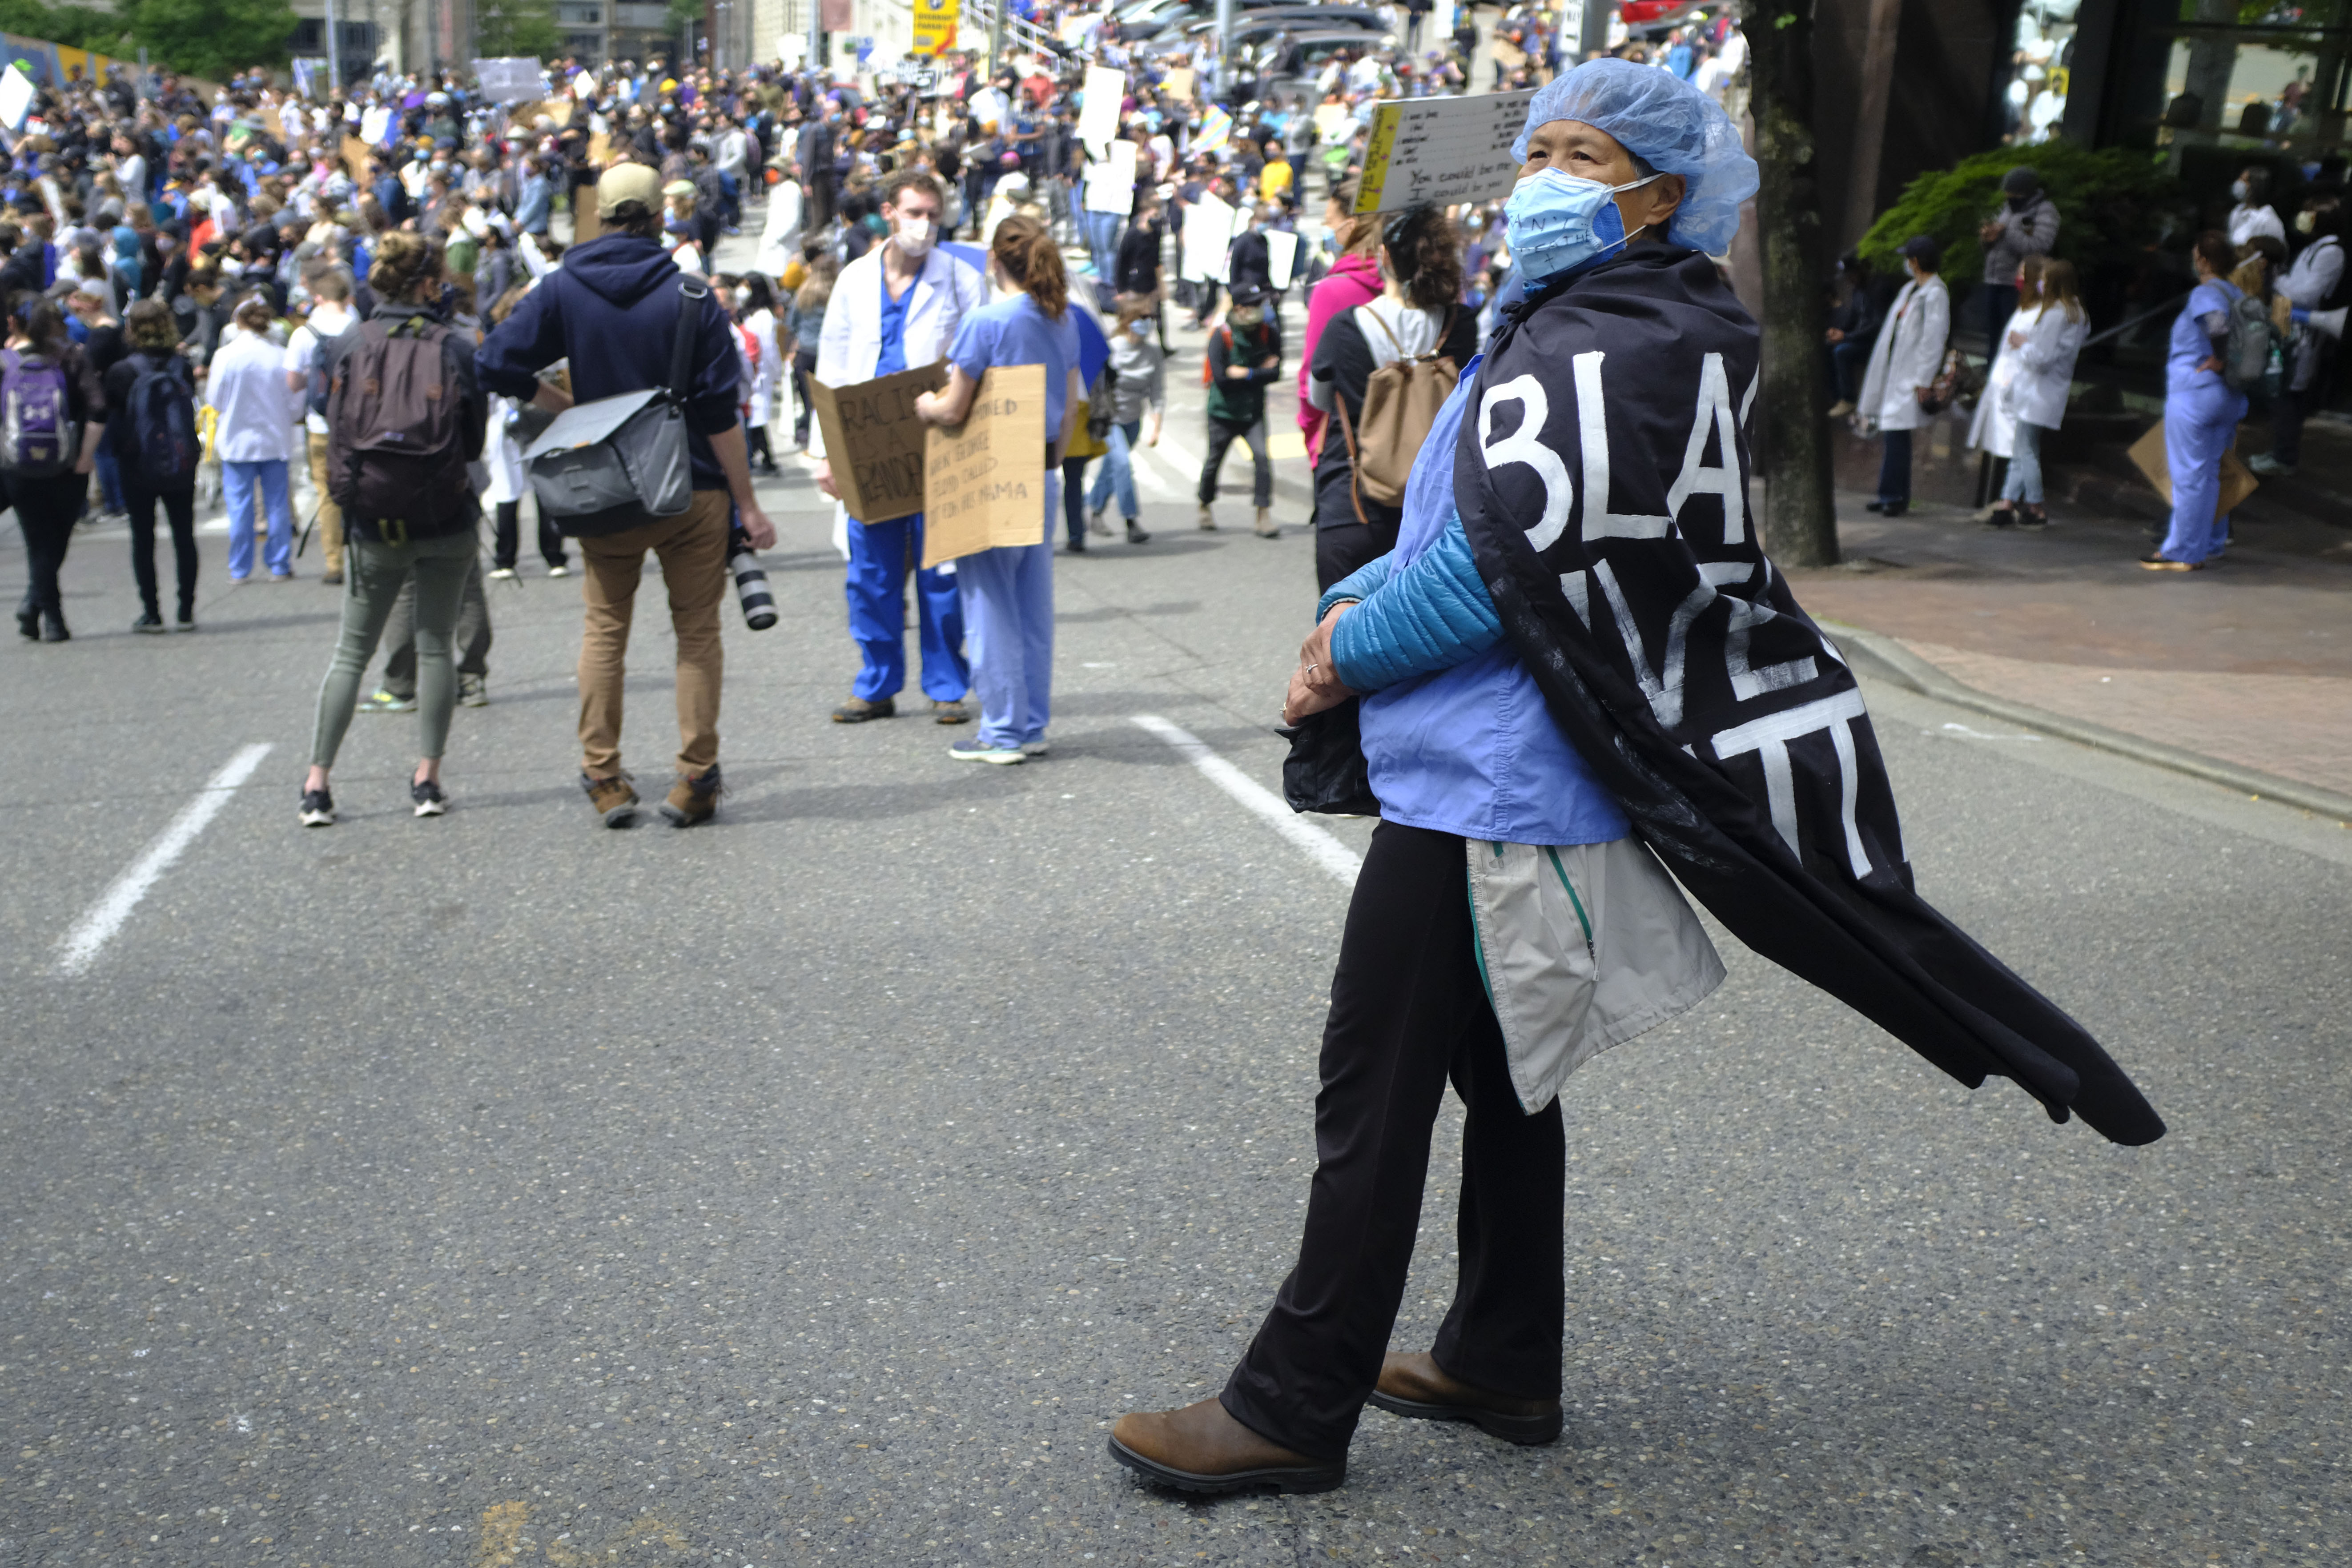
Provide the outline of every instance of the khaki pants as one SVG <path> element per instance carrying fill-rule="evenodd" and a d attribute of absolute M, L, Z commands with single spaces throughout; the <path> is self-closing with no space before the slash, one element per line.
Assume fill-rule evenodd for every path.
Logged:
<path fill-rule="evenodd" d="M 344 564 L 344 533 L 339 507 L 331 497 L 328 487 L 327 435 L 314 432 L 306 432 L 310 471 L 319 498 L 317 518 L 324 557 L 325 570 L 330 574 L 341 574 Z"/>
<path fill-rule="evenodd" d="M 585 620 L 579 669 L 581 737 L 583 771 L 594 778 L 619 772 L 625 651 L 646 550 L 651 549 L 661 563 L 677 643 L 676 700 L 681 743 L 677 761 L 679 773 L 700 777 L 718 759 L 718 723 L 723 665 L 719 617 L 728 581 L 726 565 L 730 517 L 730 497 L 724 490 L 696 491 L 688 514 L 601 538 L 582 538 Z"/>

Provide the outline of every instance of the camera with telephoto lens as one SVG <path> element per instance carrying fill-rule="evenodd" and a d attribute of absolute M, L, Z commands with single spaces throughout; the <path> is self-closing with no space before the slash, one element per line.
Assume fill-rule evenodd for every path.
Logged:
<path fill-rule="evenodd" d="M 741 610 L 748 627 L 754 632 L 767 630 L 776 624 L 778 614 L 764 569 L 761 566 L 746 532 L 739 526 L 730 530 L 729 549 L 730 568 L 735 581 Z"/>

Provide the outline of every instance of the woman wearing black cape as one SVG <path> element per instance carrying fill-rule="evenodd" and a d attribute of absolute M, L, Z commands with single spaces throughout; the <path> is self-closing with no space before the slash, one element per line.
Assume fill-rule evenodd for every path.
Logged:
<path fill-rule="evenodd" d="M 1721 107 L 1668 73 L 1607 59 L 1579 67 L 1536 95 L 1515 153 L 1524 163 L 1506 214 L 1527 291 L 1446 402 L 1412 473 L 1397 549 L 1329 589 L 1291 682 L 1285 716 L 1292 722 L 1361 694 L 1361 742 L 1381 815 L 1346 923 L 1321 1053 L 1315 1171 L 1299 1260 L 1219 1397 L 1173 1411 L 1127 1414 L 1111 1432 L 1111 1457 L 1155 1483 L 1200 1493 L 1337 1487 L 1365 1402 L 1405 1416 L 1469 1422 L 1516 1443 L 1550 1442 L 1562 1426 L 1564 1139 L 1557 1092 L 1575 1066 L 1693 1006 L 1723 973 L 1676 881 L 1748 946 L 1844 1000 L 1966 1084 L 2009 1076 L 2062 1122 L 2075 1113 L 2116 1142 L 2151 1142 L 2163 1124 L 2095 1040 L 1916 894 L 1870 718 L 1852 674 L 1762 554 L 1748 508 L 1748 420 L 1759 383 L 1759 333 L 1709 258 L 1727 251 L 1758 173 Z M 1434 1116 L 1449 1080 L 1466 1104 L 1457 1297 L 1429 1351 L 1388 1351 L 1413 1245 Z"/>

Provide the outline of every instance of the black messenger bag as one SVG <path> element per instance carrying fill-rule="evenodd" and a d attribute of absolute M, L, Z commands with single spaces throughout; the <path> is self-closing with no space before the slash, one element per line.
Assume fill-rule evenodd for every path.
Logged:
<path fill-rule="evenodd" d="M 701 301 L 710 293 L 704 280 L 690 275 L 679 278 L 680 300 L 667 384 L 573 405 L 558 415 L 522 455 L 539 507 L 568 537 L 600 537 L 684 515 L 692 506 L 692 478 L 684 402 L 691 383 L 693 346 Z"/>

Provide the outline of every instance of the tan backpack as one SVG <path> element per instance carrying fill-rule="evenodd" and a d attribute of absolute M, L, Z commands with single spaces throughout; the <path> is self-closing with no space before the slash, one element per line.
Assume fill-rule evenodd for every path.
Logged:
<path fill-rule="evenodd" d="M 1454 312 L 1449 311 L 1430 353 L 1407 357 L 1387 322 L 1376 312 L 1370 313 L 1401 357 L 1375 370 L 1368 379 L 1361 408 L 1360 432 L 1349 420 L 1343 397 L 1339 400 L 1339 412 L 1350 458 L 1352 497 L 1360 521 L 1365 521 L 1362 504 L 1365 497 L 1386 507 L 1401 505 L 1415 459 L 1460 375 L 1456 365 L 1441 350 L 1451 333 Z"/>

